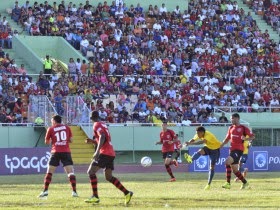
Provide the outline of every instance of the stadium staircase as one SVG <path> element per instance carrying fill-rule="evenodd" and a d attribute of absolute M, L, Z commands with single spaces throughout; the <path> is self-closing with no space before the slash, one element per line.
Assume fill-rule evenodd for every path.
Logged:
<path fill-rule="evenodd" d="M 72 153 L 72 157 L 75 165 L 84 164 L 89 164 L 91 160 L 92 156 L 94 152 L 94 148 L 93 145 L 85 143 L 85 138 L 86 140 L 87 136 L 80 126 L 70 126 L 71 129 L 73 134 L 73 143 L 70 144 L 71 151 Z"/>
<path fill-rule="evenodd" d="M 4 48 L 4 52 L 9 54 L 9 57 L 15 60 L 15 62 L 19 68 L 21 64 L 24 64 L 25 69 L 27 70 L 28 74 L 38 74 L 35 70 L 31 68 L 29 64 L 23 59 L 22 58 L 18 53 L 17 55 L 14 49 L 10 49 Z M 16 30 L 19 32 L 19 36 L 23 36 L 27 35 L 28 36 L 27 32 L 18 24 L 11 18 L 11 15 L 6 12 L 5 12 L 1 14 L 3 15 L 1 16 L 6 16 L 7 19 L 13 31 Z"/>
<path fill-rule="evenodd" d="M 238 3 L 239 8 L 243 8 L 245 14 L 249 14 L 247 13 L 250 12 L 253 19 L 256 20 L 257 26 L 258 24 L 259 29 L 261 29 L 261 32 L 265 32 L 267 29 L 271 39 L 273 39 L 277 44 L 280 40 L 280 37 L 278 33 L 275 31 L 273 29 L 270 25 L 267 24 L 263 18 L 263 13 L 257 14 L 249 7 L 250 3 L 250 0 L 237 0 L 237 5 Z"/>

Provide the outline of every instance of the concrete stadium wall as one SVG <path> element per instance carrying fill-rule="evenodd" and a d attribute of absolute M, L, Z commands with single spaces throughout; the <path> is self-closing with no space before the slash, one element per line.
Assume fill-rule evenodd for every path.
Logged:
<path fill-rule="evenodd" d="M 79 57 L 81 60 L 86 59 L 77 51 L 66 41 L 60 37 L 30 36 L 18 36 L 13 39 L 14 44 L 14 48 L 17 54 L 21 57 L 38 73 L 43 69 L 43 60 L 47 54 L 52 58 L 60 60 L 66 64 L 69 62 L 69 58 L 73 57 L 75 61 Z"/>
<path fill-rule="evenodd" d="M 23 59 L 29 64 L 32 69 L 37 70 L 34 72 L 38 72 L 38 73 L 43 69 L 43 65 L 42 60 L 38 56 L 31 48 L 28 42 L 27 43 L 23 40 L 26 38 L 17 37 L 13 37 L 13 47 L 16 53 L 19 57 Z"/>
<path fill-rule="evenodd" d="M 0 148 L 26 148 L 35 147 L 37 143 L 38 148 L 39 147 L 43 147 L 44 146 L 45 128 L 41 127 L 40 128 L 32 127 L 27 127 L 7 126 L 3 126 L 1 127 L 0 128 L 0 134 L 1 138 L 0 143 Z"/>
<path fill-rule="evenodd" d="M 135 6 L 138 4 L 136 3 L 140 3 L 143 8 L 144 6 L 144 9 L 147 9 L 149 4 L 161 6 L 162 3 L 165 3 L 166 7 L 167 7 L 168 11 L 172 11 L 175 9 L 176 5 L 179 5 L 182 11 L 187 8 L 188 0 L 178 0 L 174 1 L 162 0 L 158 1 L 142 0 L 141 1 L 137 0 L 124 0 L 124 1 L 128 7 L 132 4 Z M 0 7 L 0 11 L 2 11 L 6 9 L 7 8 L 12 8 L 14 4 L 15 0 L 2 0 L 1 3 Z M 66 5 L 70 2 L 72 2 L 78 5 L 81 3 L 85 4 L 86 0 L 74 0 L 76 1 L 70 0 L 65 0 Z M 90 4 L 94 5 L 95 7 L 99 2 L 103 3 L 104 1 L 105 0 L 97 1 L 93 0 L 89 0 Z M 58 5 L 61 1 L 59 0 L 48 0 L 49 4 L 53 4 L 53 2 L 57 2 Z M 26 1 L 27 0 L 18 0 L 19 4 L 19 5 L 23 5 Z M 37 0 L 38 3 L 42 3 L 46 0 Z M 32 5 L 36 0 L 29 0 L 29 1 Z M 107 0 L 108 4 L 111 5 L 112 0 Z"/>
<path fill-rule="evenodd" d="M 130 151 L 134 150 L 141 151 L 157 151 L 161 149 L 160 145 L 155 146 L 155 142 L 159 140 L 159 134 L 161 130 L 161 127 L 127 127 L 123 126 L 111 127 L 109 125 L 109 130 L 110 130 L 114 147 L 118 151 Z M 9 127 L 0 127 L 0 134 L 2 137 L 0 143 L 0 148 L 34 147 L 38 140 L 38 146 L 44 146 L 45 128 L 38 128 L 34 129 L 33 127 L 15 127 L 11 126 Z M 195 127 L 169 127 L 179 134 L 179 138 L 182 142 L 190 139 L 194 136 L 195 132 Z M 216 127 L 206 127 L 209 131 L 213 132 L 221 142 L 224 138 L 227 131 L 227 127 Z"/>
<path fill-rule="evenodd" d="M 155 145 L 155 142 L 159 141 L 159 134 L 161 130 L 161 127 L 109 127 L 112 137 L 112 142 L 114 146 L 117 151 L 123 151 L 132 150 L 143 151 L 147 150 L 152 151 L 161 150 L 161 145 Z M 184 141 L 190 140 L 194 136 L 196 126 L 192 127 L 169 127 L 174 131 L 179 134 L 179 140 Z M 219 140 L 223 141 L 227 131 L 227 127 L 216 127 L 212 126 L 210 127 L 206 127 L 206 129 L 214 133 Z"/>
<path fill-rule="evenodd" d="M 280 128 L 280 113 L 267 112 L 264 112 L 260 113 L 240 113 L 240 115 L 242 118 L 244 120 L 250 123 L 250 127 L 254 127 L 273 128 Z"/>

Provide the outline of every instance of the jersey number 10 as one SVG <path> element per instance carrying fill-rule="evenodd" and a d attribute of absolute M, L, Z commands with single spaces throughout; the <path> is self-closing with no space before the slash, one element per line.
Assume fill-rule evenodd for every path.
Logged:
<path fill-rule="evenodd" d="M 63 141 L 67 140 L 67 136 L 66 131 L 59 131 L 61 132 L 56 132 L 55 134 L 57 142 L 62 141 Z"/>

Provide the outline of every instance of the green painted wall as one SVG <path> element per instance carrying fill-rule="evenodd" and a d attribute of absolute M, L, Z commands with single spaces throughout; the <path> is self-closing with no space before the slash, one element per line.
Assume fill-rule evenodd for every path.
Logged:
<path fill-rule="evenodd" d="M 71 57 L 75 59 L 80 58 L 81 60 L 86 59 L 77 51 L 66 41 L 60 37 L 51 37 L 35 36 L 37 37 L 29 36 L 19 36 L 13 38 L 15 52 L 22 58 L 34 69 L 37 74 L 43 69 L 43 60 L 47 54 L 52 58 L 60 60 L 66 64 L 68 64 L 69 60 Z"/>
<path fill-rule="evenodd" d="M 45 131 L 46 131 L 44 127 L 37 128 L 33 127 L 25 127 L 7 126 L 4 126 L 0 127 L 0 133 L 1 139 L 0 144 L 0 148 L 18 148 L 35 147 L 36 143 L 38 143 L 37 146 L 40 147 L 45 146 L 44 143 L 44 137 Z"/>
<path fill-rule="evenodd" d="M 244 121 L 248 122 L 250 125 L 250 127 L 257 128 L 280 128 L 280 113 L 266 112 L 263 112 L 259 113 L 239 113 L 239 114 L 243 123 Z M 226 116 L 230 122 L 231 113 L 226 113 Z M 215 113 L 216 117 L 218 117 L 222 115 L 219 113 Z"/>
<path fill-rule="evenodd" d="M 22 37 L 13 37 L 13 46 L 14 50 L 18 57 L 23 59 L 26 63 L 28 63 L 30 67 L 34 70 L 33 73 L 38 73 L 43 69 L 43 65 L 42 61 L 38 55 L 33 51 L 29 42 L 25 42 L 25 39 L 29 40 L 28 38 Z"/>
<path fill-rule="evenodd" d="M 159 134 L 161 130 L 161 127 L 109 127 L 110 133 L 111 131 L 112 141 L 114 148 L 118 151 L 122 151 L 133 150 L 134 147 L 138 151 L 143 151 L 148 150 L 150 151 L 162 149 L 160 145 L 155 145 L 155 141 L 159 141 Z M 179 140 L 184 141 L 190 140 L 194 136 L 196 127 L 169 127 L 180 135 Z M 214 133 L 219 140 L 223 141 L 227 131 L 227 127 L 206 127 L 206 129 Z"/>
<path fill-rule="evenodd" d="M 123 127 L 125 126 L 111 127 L 109 125 L 109 130 L 110 130 L 114 147 L 118 151 L 130 151 L 134 149 L 139 151 L 143 151 L 150 150 L 148 151 L 160 150 L 161 146 L 155 144 L 156 141 L 159 141 L 159 134 L 161 130 L 161 127 Z M 0 135 L 2 136 L 2 140 L 0 142 L 0 148 L 23 147 L 34 147 L 39 138 L 39 142 L 38 146 L 44 146 L 45 128 L 21 127 L 0 127 Z M 194 136 L 195 132 L 195 127 L 169 127 L 173 130 L 180 135 L 180 140 L 189 140 Z M 227 127 L 207 127 L 205 128 L 214 133 L 221 142 L 224 138 L 227 131 Z"/>
<path fill-rule="evenodd" d="M 266 112 L 262 112 L 264 113 L 240 113 L 240 115 L 245 121 L 249 122 L 251 127 L 255 127 L 272 128 L 280 128 L 280 113 Z"/>

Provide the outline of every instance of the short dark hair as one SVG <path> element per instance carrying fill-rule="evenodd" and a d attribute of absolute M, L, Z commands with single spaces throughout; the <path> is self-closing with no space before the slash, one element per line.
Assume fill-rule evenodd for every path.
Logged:
<path fill-rule="evenodd" d="M 90 120 L 91 119 L 92 120 L 100 118 L 99 117 L 99 112 L 97 111 L 93 111 L 91 114 Z"/>
<path fill-rule="evenodd" d="M 233 115 L 232 113 L 232 117 L 240 119 L 240 115 L 238 113 L 234 113 Z"/>
<path fill-rule="evenodd" d="M 59 115 L 55 115 L 51 118 L 57 123 L 61 123 L 62 121 L 62 117 Z"/>
<path fill-rule="evenodd" d="M 202 126 L 198 126 L 196 129 L 196 131 L 201 132 L 205 132 L 206 131 L 204 127 Z"/>

